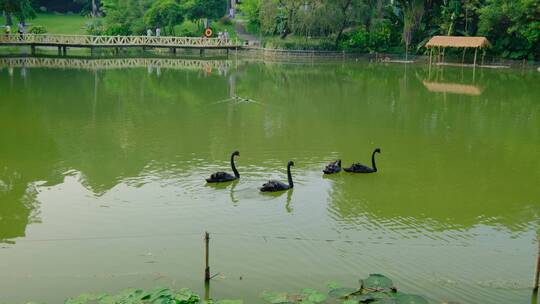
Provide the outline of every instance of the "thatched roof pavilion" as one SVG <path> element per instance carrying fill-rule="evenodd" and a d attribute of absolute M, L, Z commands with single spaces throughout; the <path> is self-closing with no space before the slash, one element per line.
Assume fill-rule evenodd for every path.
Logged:
<path fill-rule="evenodd" d="M 426 43 L 426 48 L 439 47 L 467 48 L 486 48 L 490 46 L 488 39 L 484 37 L 473 37 L 451 36 L 434 36 Z"/>
<path fill-rule="evenodd" d="M 453 48 L 463 48 L 463 61 L 465 56 L 465 52 L 467 48 L 475 48 L 474 65 L 476 65 L 476 61 L 477 53 L 478 49 L 483 49 L 492 46 L 486 37 L 474 37 L 452 36 L 434 36 L 425 44 L 426 48 L 430 49 L 430 65 L 433 48 L 439 48 L 437 49 L 450 47 Z"/>

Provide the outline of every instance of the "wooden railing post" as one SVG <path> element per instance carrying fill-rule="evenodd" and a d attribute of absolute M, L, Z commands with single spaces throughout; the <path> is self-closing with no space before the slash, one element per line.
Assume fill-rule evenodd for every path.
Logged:
<path fill-rule="evenodd" d="M 533 287 L 533 291 L 536 292 L 537 292 L 539 287 L 540 269 L 540 237 L 537 237 L 537 244 L 538 242 L 537 252 L 536 267 L 534 280 Z"/>
<path fill-rule="evenodd" d="M 210 276 L 209 257 L 209 239 L 210 241 L 209 233 L 207 232 L 205 232 L 204 243 L 205 241 L 205 282 L 209 282 L 210 280 Z"/>

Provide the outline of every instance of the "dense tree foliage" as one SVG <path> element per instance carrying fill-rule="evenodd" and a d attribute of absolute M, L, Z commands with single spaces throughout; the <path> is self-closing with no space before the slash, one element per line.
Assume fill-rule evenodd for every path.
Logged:
<path fill-rule="evenodd" d="M 100 16 L 100 4 L 101 6 L 100 0 L 74 0 L 74 2 L 79 3 L 82 5 L 82 9 L 80 9 L 84 12 L 88 12 L 92 17 L 96 17 Z"/>
<path fill-rule="evenodd" d="M 527 58 L 540 60 L 540 1 L 536 0 L 337 0 L 333 1 L 315 0 L 244 0 L 241 6 L 252 28 L 258 29 L 263 35 L 286 37 L 292 35 L 309 39 L 316 37 L 326 40 L 332 39 L 336 47 L 366 51 L 401 51 L 422 52 L 426 50 L 422 47 L 432 35 L 454 35 L 467 36 L 486 35 L 493 45 L 491 52 L 505 57 L 517 59 Z"/>
<path fill-rule="evenodd" d="M 146 12 L 151 6 L 154 1 L 150 0 L 102 0 L 102 8 L 106 16 L 105 23 L 105 29 L 102 33 L 109 35 L 137 35 L 144 34 L 146 30 L 146 26 L 144 23 L 144 16 Z"/>
<path fill-rule="evenodd" d="M 505 57 L 509 57 L 514 59 L 532 57 L 540 58 L 540 1 L 536 0 L 488 0 L 485 6 L 479 8 L 479 33 L 488 37 L 492 41 L 494 50 Z"/>
<path fill-rule="evenodd" d="M 184 8 L 188 18 L 195 21 L 205 18 L 210 19 L 218 19 L 226 14 L 227 2 L 224 0 L 186 0 L 181 4 Z"/>
<path fill-rule="evenodd" d="M 28 19 L 33 19 L 36 15 L 35 11 L 30 0 L 0 0 L 0 9 L 4 14 L 6 18 L 6 25 L 13 25 L 13 17 L 16 17 L 18 21 L 24 24 Z"/>
<path fill-rule="evenodd" d="M 172 35 L 174 32 L 174 27 L 182 23 L 185 18 L 198 22 L 203 19 L 218 19 L 225 15 L 227 3 L 223 0 L 101 0 L 102 4 L 102 9 L 105 15 L 104 34 L 117 35 L 145 34 L 147 28 L 155 29 L 159 27 L 166 31 L 163 33 Z"/>
<path fill-rule="evenodd" d="M 515 59 L 531 59 L 540 60 L 540 0 L 331 0 L 243 0 L 239 6 L 252 32 L 266 36 L 268 41 L 296 42 L 288 45 L 294 47 L 355 50 L 366 52 L 393 52 L 422 53 L 426 51 L 424 46 L 428 39 L 434 35 L 487 36 L 493 47 L 488 51 L 499 56 Z M 203 19 L 217 20 L 226 14 L 227 0 L 20 0 L 0 0 L 0 9 L 6 17 L 6 23 L 12 24 L 15 17 L 20 23 L 35 16 L 35 10 L 42 9 L 49 11 L 68 11 L 77 10 L 81 13 L 104 17 L 103 21 L 97 19 L 90 27 L 89 33 L 98 34 L 144 34 L 147 28 L 161 27 L 170 34 L 174 26 L 186 18 L 199 25 L 200 32 Z M 180 30 L 182 34 L 191 34 L 184 31 Z"/>
<path fill-rule="evenodd" d="M 174 0 L 156 0 L 151 6 L 149 10 L 147 10 L 144 16 L 145 24 L 150 28 L 163 28 L 166 34 L 174 34 L 174 26 L 181 24 L 184 19 L 183 12 L 183 8 Z"/>
<path fill-rule="evenodd" d="M 75 0 L 77 1 L 71 0 L 32 0 L 35 8 L 38 9 L 42 8 L 50 12 L 59 12 L 63 13 L 70 12 L 78 13 L 84 11 L 88 1 L 86 0 Z"/>

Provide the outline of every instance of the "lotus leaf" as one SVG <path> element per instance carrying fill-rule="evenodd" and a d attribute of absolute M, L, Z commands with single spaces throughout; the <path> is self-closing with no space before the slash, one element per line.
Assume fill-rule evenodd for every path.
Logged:
<path fill-rule="evenodd" d="M 103 294 L 99 295 L 84 293 L 74 298 L 70 298 L 65 301 L 65 304 L 84 304 L 88 302 L 99 302 L 101 298 L 102 298 L 106 295 Z"/>
<path fill-rule="evenodd" d="M 142 298 L 146 295 L 143 290 L 137 289 L 126 289 L 117 294 L 113 295 L 105 295 L 99 299 L 97 303 L 102 304 L 114 304 L 118 303 L 133 304 L 137 304 L 142 302 Z M 90 303 L 95 303 L 93 302 L 87 302 Z"/>
<path fill-rule="evenodd" d="M 266 301 L 273 304 L 286 303 L 293 303 L 289 301 L 288 294 L 286 293 L 282 293 L 266 292 L 266 291 L 261 294 L 262 298 Z"/>
<path fill-rule="evenodd" d="M 321 303 L 325 301 L 327 297 L 323 294 L 313 289 L 305 289 L 302 292 L 303 299 L 300 300 L 303 302 Z"/>
<path fill-rule="evenodd" d="M 336 289 L 332 289 L 328 292 L 331 297 L 340 298 L 344 298 L 353 294 L 359 291 L 358 289 L 352 288 L 334 288 Z"/>
<path fill-rule="evenodd" d="M 360 280 L 362 288 L 367 289 L 379 290 L 382 289 L 392 289 L 394 286 L 392 280 L 383 275 L 379 274 L 370 274 L 368 278 L 363 280 Z"/>
<path fill-rule="evenodd" d="M 186 288 L 183 288 L 176 292 L 174 295 L 177 304 L 195 304 L 200 302 L 200 297 L 192 291 Z"/>
<path fill-rule="evenodd" d="M 350 296 L 351 299 L 359 301 L 361 303 L 371 303 L 375 304 L 386 303 L 394 303 L 396 293 L 384 291 L 371 291 L 364 294 L 354 295 Z"/>

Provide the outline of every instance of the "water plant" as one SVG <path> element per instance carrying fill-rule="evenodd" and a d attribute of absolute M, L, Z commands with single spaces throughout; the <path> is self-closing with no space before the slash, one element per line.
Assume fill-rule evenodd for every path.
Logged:
<path fill-rule="evenodd" d="M 391 279 L 381 274 L 370 274 L 368 278 L 359 280 L 360 286 L 356 288 L 346 287 L 340 287 L 336 284 L 332 284 L 327 295 L 312 289 L 305 289 L 301 292 L 297 294 L 280 293 L 270 292 L 265 292 L 260 296 L 267 302 L 273 304 L 281 304 L 304 303 L 312 304 L 325 303 L 358 304 L 362 303 L 385 304 L 428 304 L 427 300 L 421 296 L 398 292 Z"/>
<path fill-rule="evenodd" d="M 342 287 L 335 283 L 329 285 L 329 291 L 324 293 L 307 287 L 296 294 L 281 292 L 272 292 L 266 291 L 261 294 L 262 301 L 273 304 L 292 304 L 296 303 L 311 304 L 358 304 L 362 303 L 383 304 L 428 304 L 427 300 L 421 296 L 398 292 L 391 279 L 381 274 L 370 274 L 367 278 L 359 280 L 359 287 Z M 119 303 L 126 304 L 243 304 L 243 300 L 203 300 L 199 295 L 188 289 L 173 290 L 166 288 L 157 288 L 150 291 L 145 291 L 141 289 L 128 289 L 112 295 L 104 294 L 93 294 L 85 293 L 73 298 L 66 299 L 65 304 L 115 304 Z"/>

